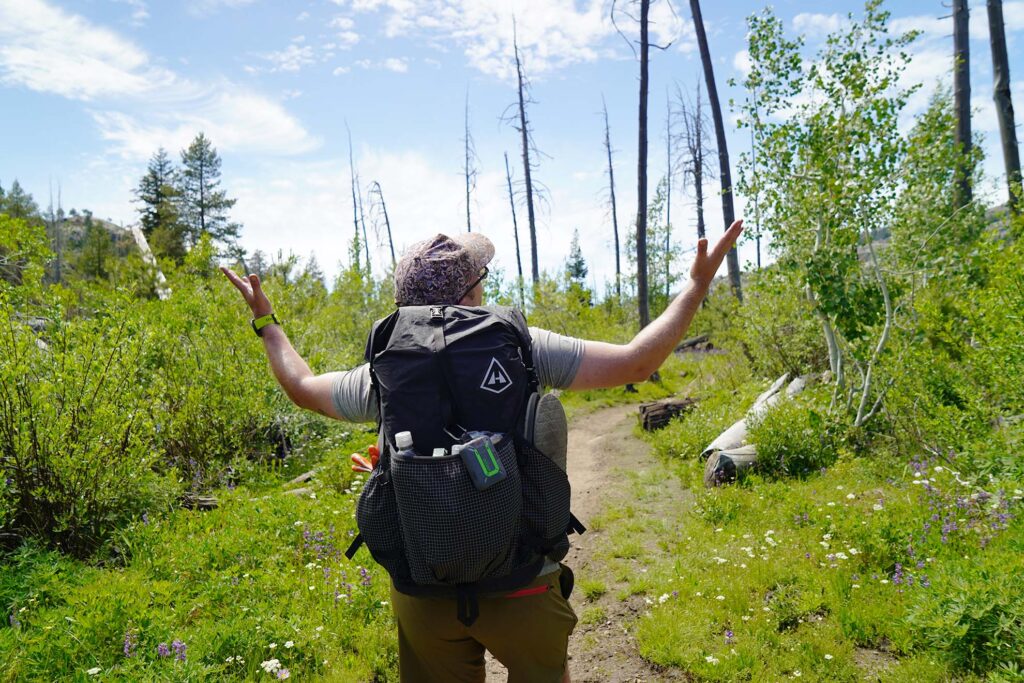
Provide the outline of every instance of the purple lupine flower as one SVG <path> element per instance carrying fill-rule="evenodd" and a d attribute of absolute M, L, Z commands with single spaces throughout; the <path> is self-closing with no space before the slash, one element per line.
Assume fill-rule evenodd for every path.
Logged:
<path fill-rule="evenodd" d="M 144 525 L 148 525 L 149 521 L 148 512 L 144 512 L 142 515 L 141 520 L 142 521 Z"/>
<path fill-rule="evenodd" d="M 19 620 L 13 612 L 9 617 L 9 621 L 11 628 L 17 628 L 21 625 Z"/>
<path fill-rule="evenodd" d="M 174 650 L 177 660 L 182 661 L 186 661 L 186 644 L 180 640 L 176 639 L 172 642 L 172 649 Z"/>
<path fill-rule="evenodd" d="M 920 585 L 926 588 L 931 586 L 930 582 L 927 577 L 927 576 L 922 575 L 920 578 Z"/>
<path fill-rule="evenodd" d="M 166 643 L 161 642 L 158 646 L 157 649 L 159 657 L 164 658 L 169 657 L 171 653 L 169 648 Z"/>
<path fill-rule="evenodd" d="M 734 635 L 733 631 L 729 629 L 728 628 L 725 632 L 725 639 L 727 643 L 731 643 L 732 639 Z"/>
<path fill-rule="evenodd" d="M 134 631 L 129 630 L 125 632 L 123 647 L 124 656 L 128 658 L 134 656 L 135 650 L 137 643 L 137 636 Z"/>
<path fill-rule="evenodd" d="M 903 581 L 903 569 L 901 563 L 895 563 L 895 570 L 892 576 L 892 583 L 899 586 Z"/>
<path fill-rule="evenodd" d="M 370 575 L 367 569 L 363 567 L 360 567 L 361 583 L 364 586 L 371 586 L 372 582 Z"/>

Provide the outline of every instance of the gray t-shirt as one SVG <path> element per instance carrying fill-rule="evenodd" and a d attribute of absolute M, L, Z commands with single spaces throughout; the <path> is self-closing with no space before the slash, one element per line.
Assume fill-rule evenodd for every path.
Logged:
<path fill-rule="evenodd" d="M 567 388 L 574 380 L 583 357 L 584 343 L 581 339 L 566 336 L 538 328 L 529 327 L 533 345 L 533 358 L 540 382 L 543 386 L 555 388 Z M 369 364 L 363 364 L 351 370 L 340 372 L 334 383 L 332 396 L 336 410 L 344 419 L 353 422 L 373 422 L 377 416 L 376 399 L 372 396 Z"/>

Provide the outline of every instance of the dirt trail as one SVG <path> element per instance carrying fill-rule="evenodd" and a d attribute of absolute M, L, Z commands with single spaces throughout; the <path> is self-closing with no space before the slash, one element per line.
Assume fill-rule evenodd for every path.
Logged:
<path fill-rule="evenodd" d="M 643 472 L 660 467 L 647 444 L 632 435 L 637 413 L 635 404 L 602 409 L 576 418 L 570 424 L 568 455 L 568 471 L 573 493 L 573 511 L 585 524 L 611 507 L 627 501 L 636 504 L 629 496 L 630 480 L 624 472 Z M 616 595 L 619 585 L 602 575 L 608 589 L 598 600 L 588 602 L 579 588 L 572 595 L 571 602 L 578 616 L 588 607 L 601 606 L 607 618 L 601 623 L 577 625 L 569 643 L 569 667 L 573 683 L 631 683 L 684 679 L 682 672 L 659 669 L 640 657 L 630 630 L 632 622 L 644 611 L 644 599 L 638 595 L 622 601 Z M 586 534 L 572 537 L 573 547 L 565 561 L 574 571 L 578 586 L 581 579 L 592 578 L 602 565 L 599 551 L 605 532 L 591 528 Z M 657 515 L 672 507 L 677 515 L 680 504 L 687 504 L 692 498 L 675 477 L 667 477 L 660 482 L 658 495 L 642 503 L 643 513 Z M 507 681 L 504 667 L 488 656 L 488 683 Z"/>

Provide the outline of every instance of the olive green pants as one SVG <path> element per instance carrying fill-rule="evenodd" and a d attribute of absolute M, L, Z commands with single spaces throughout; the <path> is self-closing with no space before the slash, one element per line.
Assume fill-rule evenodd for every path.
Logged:
<path fill-rule="evenodd" d="M 485 680 L 485 649 L 508 668 L 508 683 L 558 683 L 566 670 L 568 637 L 577 623 L 577 617 L 558 587 L 560 570 L 539 577 L 523 591 L 526 595 L 479 597 L 479 616 L 470 628 L 457 620 L 455 599 L 414 597 L 399 593 L 392 585 L 391 596 L 399 634 L 399 667 L 401 683 L 478 683 Z"/>

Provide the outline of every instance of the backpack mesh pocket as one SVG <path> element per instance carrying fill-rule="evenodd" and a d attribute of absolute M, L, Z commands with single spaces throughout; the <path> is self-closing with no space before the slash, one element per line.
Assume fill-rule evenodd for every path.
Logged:
<path fill-rule="evenodd" d="M 494 447 L 508 475 L 505 479 L 484 490 L 478 490 L 471 480 L 460 455 L 437 457 L 394 457 L 391 462 L 392 479 L 395 489 L 409 569 L 413 581 L 419 584 L 462 584 L 508 573 L 516 559 L 513 552 L 519 541 L 522 506 L 521 479 L 512 438 L 504 438 Z"/>
<path fill-rule="evenodd" d="M 557 561 L 564 557 L 569 547 L 566 533 L 569 526 L 571 489 L 566 472 L 528 441 L 523 440 L 518 443 L 524 462 L 522 470 L 524 507 L 523 512 L 524 523 L 529 533 L 540 543 L 547 547 L 547 557 Z"/>
<path fill-rule="evenodd" d="M 409 573 L 394 487 L 388 475 L 380 468 L 374 468 L 356 505 L 356 519 L 359 530 L 364 542 L 374 559 L 387 570 L 390 575 L 398 579 L 407 578 Z"/>

